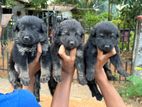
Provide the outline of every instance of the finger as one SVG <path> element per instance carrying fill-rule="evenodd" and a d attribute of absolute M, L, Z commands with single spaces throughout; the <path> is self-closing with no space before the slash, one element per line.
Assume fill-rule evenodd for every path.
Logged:
<path fill-rule="evenodd" d="M 42 52 L 42 46 L 39 42 L 37 45 L 37 52 L 41 54 Z"/>
<path fill-rule="evenodd" d="M 68 56 L 66 54 L 64 45 L 61 45 L 59 49 L 58 53 L 62 59 L 66 59 Z"/>
<path fill-rule="evenodd" d="M 103 51 L 102 51 L 98 48 L 97 47 L 98 56 L 103 56 Z"/>
<path fill-rule="evenodd" d="M 108 58 L 116 54 L 116 51 L 114 47 L 112 50 L 112 51 L 106 54 L 106 58 L 107 56 Z"/>
<path fill-rule="evenodd" d="M 77 49 L 75 48 L 71 50 L 70 53 L 70 58 L 74 60 L 75 60 L 77 51 Z"/>

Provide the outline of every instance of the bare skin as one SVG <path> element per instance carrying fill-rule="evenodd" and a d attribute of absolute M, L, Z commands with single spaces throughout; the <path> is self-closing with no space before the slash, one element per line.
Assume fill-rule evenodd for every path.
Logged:
<path fill-rule="evenodd" d="M 104 97 L 105 102 L 107 107 L 126 107 L 122 99 L 118 93 L 115 89 L 112 84 L 110 84 L 107 78 L 103 68 L 103 65 L 108 61 L 109 57 L 110 57 L 116 54 L 116 52 L 114 48 L 110 53 L 104 55 L 100 50 L 98 50 L 97 63 L 95 66 L 96 70 L 95 78 L 101 90 Z M 66 55 L 64 50 L 66 49 L 62 48 L 59 48 L 62 49 L 63 49 L 63 51 L 59 50 L 59 54 L 62 58 L 64 60 L 62 60 L 64 64 L 63 63 L 64 70 L 63 68 L 62 78 L 64 78 L 63 81 L 58 84 L 56 89 L 55 94 L 53 98 L 51 107 L 60 107 L 58 106 L 65 107 L 69 107 L 69 99 L 71 84 L 73 79 L 74 69 L 74 64 L 71 59 L 71 57 L 74 57 L 73 60 L 75 57 L 76 53 L 74 52 L 69 56 Z"/>
<path fill-rule="evenodd" d="M 42 51 L 42 47 L 40 43 L 37 45 L 37 53 L 36 57 L 33 62 L 29 64 L 29 73 L 30 81 L 29 86 L 23 86 L 23 89 L 27 89 L 31 91 L 32 93 L 34 89 L 35 77 L 35 75 L 39 69 L 40 68 L 39 59 L 41 55 Z"/>
<path fill-rule="evenodd" d="M 69 100 L 70 94 L 71 84 L 73 80 L 73 77 L 75 69 L 75 63 L 76 53 L 76 49 L 71 50 L 70 55 L 66 55 L 65 49 L 63 45 L 61 45 L 61 46 L 58 53 L 60 56 L 62 60 L 62 76 L 62 81 L 58 83 L 57 87 L 55 91 L 55 93 L 52 100 L 51 107 L 69 107 Z M 103 66 L 108 60 L 109 58 L 110 57 L 116 54 L 116 52 L 114 48 L 110 53 L 104 55 L 102 51 L 98 50 L 97 63 L 95 66 L 95 77 L 96 81 L 99 86 L 102 93 L 104 97 L 105 102 L 107 107 L 126 107 L 122 99 L 111 83 L 109 83 L 109 82 L 104 71 Z M 42 52 L 42 48 L 40 44 L 39 43 L 38 49 L 37 56 L 33 62 L 29 65 L 30 73 L 30 79 L 31 77 L 30 86 L 25 88 L 28 89 L 32 89 L 33 91 L 33 84 L 35 80 L 34 75 L 39 69 L 40 65 L 39 64 L 39 58 Z"/>
<path fill-rule="evenodd" d="M 56 88 L 55 93 L 52 100 L 51 107 L 68 107 L 69 105 L 69 100 L 70 94 L 71 84 L 73 79 L 73 75 L 75 70 L 75 61 L 76 53 L 76 49 L 71 50 L 70 55 L 71 56 L 66 55 L 64 46 L 62 44 L 61 47 L 59 49 L 58 53 L 60 56 L 62 60 L 62 81 L 59 83 L 58 84 Z"/>
<path fill-rule="evenodd" d="M 96 81 L 99 86 L 102 93 L 104 97 L 105 102 L 107 106 L 108 107 L 126 107 L 126 106 L 123 101 L 122 99 L 114 87 L 108 80 L 103 68 L 103 66 L 108 60 L 110 56 L 111 58 L 111 56 L 116 54 L 116 52 L 114 48 L 110 53 L 104 55 L 102 51 L 98 50 L 97 62 L 96 67 L 95 77 Z"/>

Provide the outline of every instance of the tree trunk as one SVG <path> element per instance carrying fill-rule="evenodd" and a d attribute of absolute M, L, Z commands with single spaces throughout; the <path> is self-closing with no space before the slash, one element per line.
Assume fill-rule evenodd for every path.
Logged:
<path fill-rule="evenodd" d="M 142 76 L 142 70 L 138 70 L 134 68 L 138 67 L 142 67 L 142 15 L 140 16 L 138 16 L 137 19 L 136 33 L 135 40 L 134 48 L 133 53 L 133 68 L 134 74 Z"/>

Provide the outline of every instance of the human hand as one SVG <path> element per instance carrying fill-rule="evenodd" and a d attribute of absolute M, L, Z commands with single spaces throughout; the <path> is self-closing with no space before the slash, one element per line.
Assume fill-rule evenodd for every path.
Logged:
<path fill-rule="evenodd" d="M 106 54 L 104 54 L 101 50 L 97 49 L 98 53 L 97 58 L 97 62 L 95 66 L 95 79 L 101 80 L 99 79 L 103 80 L 101 79 L 106 80 L 107 79 L 106 75 L 104 71 L 103 66 L 106 64 L 110 57 L 116 54 L 116 51 L 114 47 L 112 50 L 112 51 Z"/>
<path fill-rule="evenodd" d="M 103 67 L 104 65 L 105 64 L 106 64 L 110 57 L 116 54 L 116 51 L 114 47 L 112 50 L 112 51 L 106 54 L 105 54 L 99 49 L 97 49 L 98 53 L 97 58 L 97 64 L 95 64 L 99 67 Z"/>
<path fill-rule="evenodd" d="M 29 69 L 30 73 L 34 74 L 38 71 L 40 67 L 39 60 L 42 53 L 42 47 L 40 43 L 38 43 L 37 46 L 37 51 L 36 56 L 32 63 L 29 64 Z"/>
<path fill-rule="evenodd" d="M 40 43 L 38 43 L 37 47 L 37 51 L 36 56 L 32 63 L 31 63 L 27 66 L 29 66 L 29 73 L 30 81 L 29 86 L 23 86 L 23 89 L 27 89 L 31 91 L 32 93 L 34 89 L 35 78 L 35 74 L 39 71 L 40 67 L 40 65 L 39 60 L 42 53 L 42 47 Z"/>
<path fill-rule="evenodd" d="M 70 51 L 70 55 L 67 55 L 65 49 L 65 48 L 62 44 L 59 49 L 58 53 L 60 56 L 62 60 L 62 74 L 64 75 L 62 75 L 64 79 L 64 76 L 72 76 L 73 75 L 75 70 L 75 66 L 76 52 L 76 48 L 75 48 Z"/>

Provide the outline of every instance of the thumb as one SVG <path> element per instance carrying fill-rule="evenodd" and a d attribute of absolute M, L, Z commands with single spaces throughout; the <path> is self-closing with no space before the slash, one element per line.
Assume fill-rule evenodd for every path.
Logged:
<path fill-rule="evenodd" d="M 66 54 L 64 45 L 61 45 L 59 49 L 58 53 L 62 59 L 66 59 L 68 56 Z"/>

